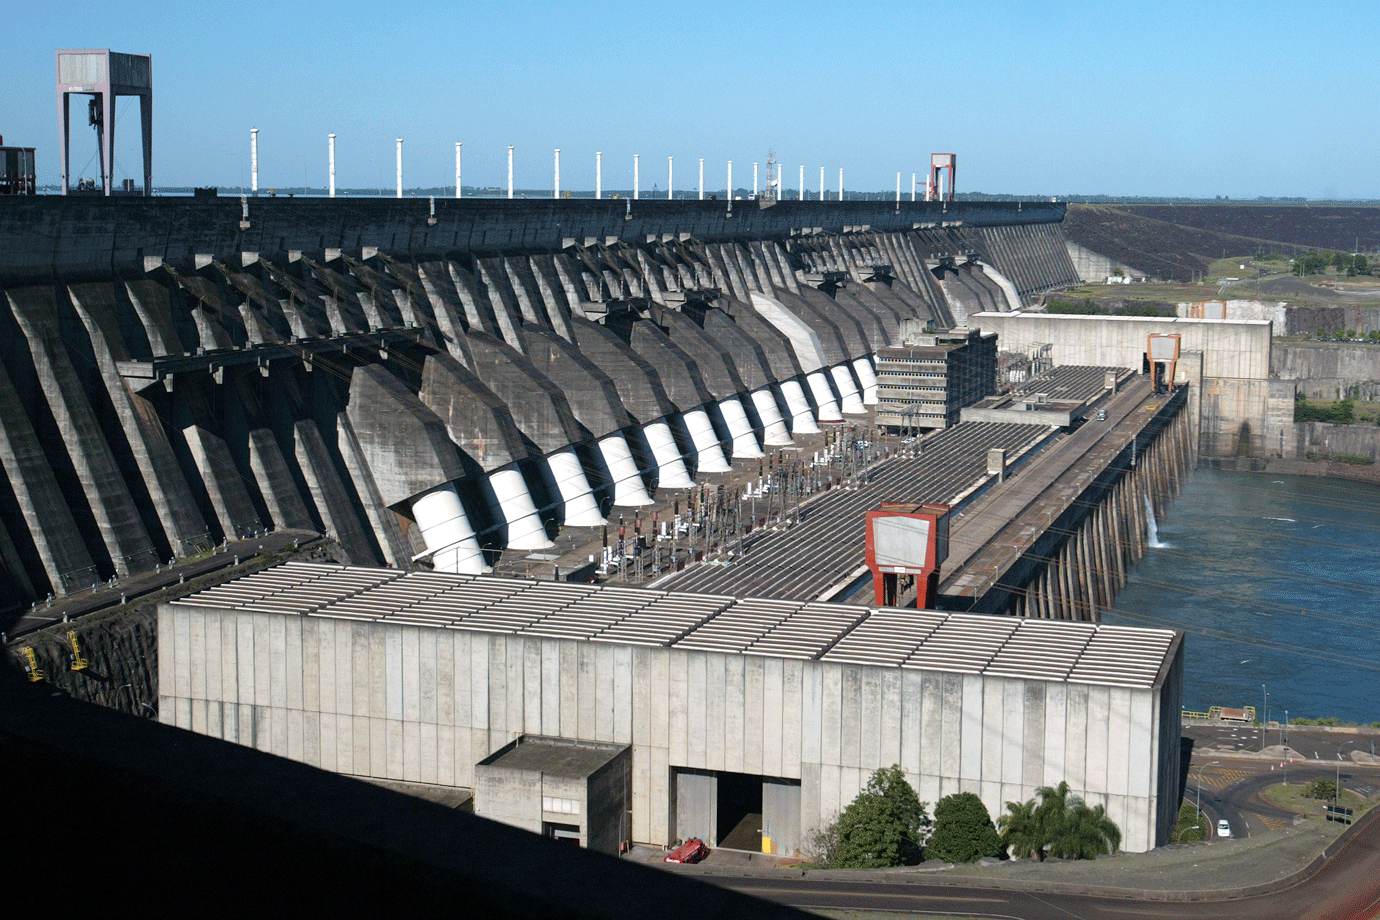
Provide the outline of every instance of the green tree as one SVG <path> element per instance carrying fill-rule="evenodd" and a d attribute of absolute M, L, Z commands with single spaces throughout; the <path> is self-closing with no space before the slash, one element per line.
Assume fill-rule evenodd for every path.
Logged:
<path fill-rule="evenodd" d="M 998 834 L 986 807 L 975 793 L 961 792 L 944 797 L 936 805 L 934 811 L 934 830 L 925 845 L 925 858 L 957 863 L 969 863 L 985 857 L 996 857 L 1001 855 L 1003 848 Z"/>
<path fill-rule="evenodd" d="M 1122 842 L 1119 828 L 1107 817 L 1103 806 L 1089 807 L 1077 796 L 1072 794 L 1067 782 L 1062 782 L 1056 787 L 1041 787 L 1036 794 L 1037 798 L 1024 803 L 1007 802 L 1008 812 L 1000 818 L 1001 842 L 1018 858 L 1036 857 L 1042 861 L 1048 854 L 1064 858 L 1089 859 L 1116 852 Z"/>
<path fill-rule="evenodd" d="M 1048 851 L 1051 856 L 1068 859 L 1094 859 L 1099 856 L 1114 854 L 1120 846 L 1121 834 L 1118 827 L 1107 817 L 1103 805 L 1089 807 L 1077 797 L 1073 797 L 1069 802 L 1049 844 Z"/>
<path fill-rule="evenodd" d="M 1308 786 L 1305 794 L 1310 798 L 1327 801 L 1331 801 L 1337 799 L 1337 787 L 1334 780 L 1322 777 L 1313 780 Z"/>
<path fill-rule="evenodd" d="M 1033 799 L 1023 803 L 1007 801 L 1007 812 L 998 819 L 1000 830 L 999 840 L 1003 847 L 1009 848 L 1013 856 L 1020 859 L 1025 859 L 1033 856 L 1040 860 L 1044 860 L 1044 837 L 1035 818 L 1035 802 Z"/>
<path fill-rule="evenodd" d="M 875 771 L 865 787 L 839 817 L 835 858 L 832 865 L 837 868 L 882 868 L 919 863 L 921 856 L 921 846 L 929 821 L 925 804 L 921 802 L 899 765 Z"/>

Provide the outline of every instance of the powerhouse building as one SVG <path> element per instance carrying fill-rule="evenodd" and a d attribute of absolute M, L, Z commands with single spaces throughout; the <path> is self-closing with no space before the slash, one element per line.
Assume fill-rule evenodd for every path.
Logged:
<path fill-rule="evenodd" d="M 997 362 L 997 336 L 975 329 L 957 328 L 951 330 L 907 337 L 904 344 L 879 349 L 876 356 L 877 398 L 877 425 L 895 429 L 944 429 L 958 422 L 961 409 L 996 392 Z"/>
<path fill-rule="evenodd" d="M 972 790 L 994 815 L 1062 780 L 1091 804 L 1104 804 L 1131 852 L 1168 843 L 1181 792 L 1179 719 L 1183 658 L 1181 634 L 1166 630 L 656 591 L 493 577 L 288 563 L 164 604 L 158 613 L 160 720 L 343 774 L 476 790 L 476 813 L 610 849 L 630 841 L 658 845 L 689 837 L 782 853 L 798 851 L 804 836 L 845 808 L 876 768 L 899 763 L 923 801 Z"/>

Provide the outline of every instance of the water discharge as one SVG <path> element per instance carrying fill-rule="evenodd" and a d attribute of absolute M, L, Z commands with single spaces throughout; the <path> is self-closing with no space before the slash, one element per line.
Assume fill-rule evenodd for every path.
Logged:
<path fill-rule="evenodd" d="M 1148 494 L 1144 497 L 1147 519 L 1147 547 L 1153 549 L 1173 548 L 1171 544 L 1163 542 L 1160 537 L 1158 524 L 1151 500 Z"/>
<path fill-rule="evenodd" d="M 1194 473 L 1158 523 L 1151 514 L 1150 548 L 1104 622 L 1176 628 L 1186 631 L 1185 709 L 1202 711 L 1213 705 L 1263 707 L 1268 690 L 1270 717 L 1327 716 L 1367 723 L 1380 719 L 1380 541 L 1380 485 L 1302 477 L 1271 478 L 1203 469 Z"/>

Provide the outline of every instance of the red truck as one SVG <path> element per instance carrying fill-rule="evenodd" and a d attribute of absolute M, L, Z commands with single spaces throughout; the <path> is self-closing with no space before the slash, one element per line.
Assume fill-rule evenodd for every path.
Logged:
<path fill-rule="evenodd" d="M 709 855 L 709 851 L 701 839 L 691 838 L 681 844 L 664 857 L 664 862 L 671 863 L 691 864 L 699 862 Z"/>

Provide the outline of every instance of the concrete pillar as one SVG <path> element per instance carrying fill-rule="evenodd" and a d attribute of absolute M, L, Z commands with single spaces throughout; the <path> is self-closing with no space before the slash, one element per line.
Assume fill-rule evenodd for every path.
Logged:
<path fill-rule="evenodd" d="M 336 197 L 335 186 L 336 171 L 335 170 L 335 144 L 336 134 L 332 133 L 328 135 L 329 165 L 329 197 L 332 198 Z"/>
<path fill-rule="evenodd" d="M 704 162 L 703 158 L 699 158 L 699 192 L 698 196 L 700 201 L 704 199 Z"/>
<path fill-rule="evenodd" d="M 601 199 L 602 195 L 602 151 L 596 152 L 596 181 L 595 196 L 596 200 Z"/>
<path fill-rule="evenodd" d="M 805 197 L 804 176 L 804 165 L 802 164 L 799 168 L 799 200 L 803 201 Z"/>
<path fill-rule="evenodd" d="M 634 167 L 633 198 L 638 200 L 640 192 L 640 186 L 639 167 L 640 155 L 634 154 Z"/>
<path fill-rule="evenodd" d="M 560 148 L 555 148 L 554 159 L 553 199 L 560 199 Z"/>
<path fill-rule="evenodd" d="M 917 180 L 916 175 L 915 173 L 912 174 L 911 201 L 916 202 Z"/>
<path fill-rule="evenodd" d="M 841 203 L 844 199 L 843 178 L 843 168 L 839 168 L 839 188 L 838 199 Z"/>
<path fill-rule="evenodd" d="M 461 157 L 462 151 L 462 143 L 458 141 L 455 145 L 455 197 L 458 199 L 462 197 L 462 161 Z"/>
<path fill-rule="evenodd" d="M 403 198 L 403 138 L 396 138 L 396 198 Z"/>
<path fill-rule="evenodd" d="M 824 187 L 824 181 L 825 169 L 822 165 L 820 168 L 820 195 L 819 200 L 824 201 L 825 192 Z"/>
<path fill-rule="evenodd" d="M 507 198 L 511 200 L 514 196 L 513 167 L 513 145 L 508 145 L 507 173 Z"/>
<path fill-rule="evenodd" d="M 257 142 L 258 128 L 251 128 L 251 191 L 257 194 L 258 188 L 258 155 Z M 109 189 L 107 188 L 107 194 L 109 194 Z"/>
<path fill-rule="evenodd" d="M 987 451 L 987 474 L 997 476 L 997 483 L 1004 483 L 1006 475 L 1006 450 L 999 448 L 992 448 Z"/>
<path fill-rule="evenodd" d="M 727 200 L 731 202 L 733 199 L 732 174 L 732 160 L 727 161 L 727 192 L 726 196 Z"/>
<path fill-rule="evenodd" d="M 668 177 L 667 200 L 673 200 L 673 157 L 668 155 Z"/>

